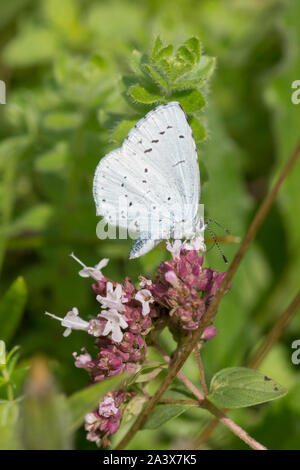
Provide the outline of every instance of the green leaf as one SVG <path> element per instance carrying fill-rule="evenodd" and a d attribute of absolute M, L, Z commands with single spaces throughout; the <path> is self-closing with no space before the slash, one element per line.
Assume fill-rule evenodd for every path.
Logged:
<path fill-rule="evenodd" d="M 140 85 L 136 84 L 129 88 L 128 92 L 131 98 L 136 102 L 138 102 L 146 104 L 150 104 L 157 103 L 163 100 L 164 99 L 160 96 L 156 94 L 150 92 L 144 88 Z"/>
<path fill-rule="evenodd" d="M 72 446 L 70 433 L 68 431 L 68 425 L 70 421 L 66 404 L 66 397 L 55 392 L 55 390 L 51 390 L 43 396 L 35 396 L 25 395 L 21 408 L 22 414 L 22 423 L 23 427 L 22 432 L 23 441 L 25 445 L 26 449 L 35 450 L 69 450 Z"/>
<path fill-rule="evenodd" d="M 6 358 L 6 363 L 9 363 L 13 358 L 14 357 L 17 355 L 19 357 L 18 351 L 20 350 L 20 346 L 18 345 L 16 345 L 7 353 Z"/>
<path fill-rule="evenodd" d="M 140 374 L 136 379 L 135 381 L 136 383 L 147 382 L 154 379 L 163 369 L 162 367 L 155 367 L 157 368 L 153 368 L 151 371 L 144 373 Z"/>
<path fill-rule="evenodd" d="M 151 58 L 155 58 L 159 51 L 163 46 L 163 44 L 159 36 L 157 36 L 154 41 L 151 53 Z"/>
<path fill-rule="evenodd" d="M 141 71 L 141 67 L 142 55 L 140 51 L 136 50 L 134 50 L 131 55 L 130 61 L 130 65 L 133 71 L 136 75 L 139 75 Z"/>
<path fill-rule="evenodd" d="M 206 129 L 199 119 L 195 116 L 191 116 L 190 120 L 189 118 L 189 123 L 192 129 L 193 136 L 196 143 L 202 142 L 202 141 L 206 139 L 207 135 Z"/>
<path fill-rule="evenodd" d="M 201 182 L 201 186 L 202 188 L 204 184 L 208 182 L 209 178 L 208 170 L 207 170 L 206 166 L 202 160 L 200 160 L 199 163 L 200 176 Z"/>
<path fill-rule="evenodd" d="M 59 50 L 58 43 L 58 38 L 54 31 L 43 27 L 35 26 L 31 26 L 27 27 L 24 27 L 22 31 L 10 41 L 4 50 L 4 61 L 11 66 L 20 67 L 26 67 L 35 65 L 46 62 L 52 59 Z"/>
<path fill-rule="evenodd" d="M 211 382 L 209 394 L 207 398 L 216 405 L 220 407 L 233 408 L 238 408 L 252 406 L 261 403 L 267 402 L 278 398 L 284 396 L 287 392 L 286 388 L 259 372 L 245 367 L 232 367 L 220 370 L 213 378 Z"/>
<path fill-rule="evenodd" d="M 7 343 L 11 340 L 19 324 L 21 317 L 23 313 L 27 297 L 27 288 L 24 280 L 22 277 L 18 277 L 12 284 L 2 298 L 0 304 L 0 319 L 1 331 L 0 329 L 1 339 Z"/>
<path fill-rule="evenodd" d="M 172 55 L 173 51 L 173 47 L 171 44 L 163 47 L 162 47 L 156 55 L 156 61 L 160 61 L 163 59 L 169 58 Z"/>
<path fill-rule="evenodd" d="M 176 398 L 180 398 L 182 397 L 190 399 L 195 399 L 195 397 L 189 389 L 187 389 L 185 385 L 177 379 L 175 379 L 173 384 L 174 385 L 170 387 L 170 391 L 175 393 L 176 394 Z"/>
<path fill-rule="evenodd" d="M 0 365 L 5 365 L 6 363 L 6 349 L 5 342 L 2 340 L 0 340 Z"/>
<path fill-rule="evenodd" d="M 192 37 L 183 43 L 188 48 L 190 52 L 194 54 L 197 63 L 200 59 L 201 53 L 201 44 L 198 38 L 194 37 Z"/>
<path fill-rule="evenodd" d="M 35 358 L 32 363 L 30 373 L 24 386 L 25 393 L 21 405 L 21 419 L 19 425 L 22 438 L 22 443 L 25 449 L 33 450 L 69 450 L 72 446 L 72 437 L 69 432 L 70 424 L 70 417 L 66 396 L 58 392 L 54 379 L 45 362 L 39 358 Z"/>
<path fill-rule="evenodd" d="M 179 102 L 183 108 L 186 113 L 194 113 L 199 111 L 206 105 L 205 100 L 201 92 L 195 89 L 192 89 L 188 90 L 184 90 L 176 92 L 172 94 L 172 99 Z"/>
<path fill-rule="evenodd" d="M 43 123 L 46 128 L 57 131 L 73 129 L 77 128 L 81 123 L 83 117 L 80 113 L 72 112 L 66 112 L 60 111 L 62 112 L 53 112 L 48 114 L 44 119 Z"/>
<path fill-rule="evenodd" d="M 25 231 L 36 231 L 36 232 L 44 230 L 47 225 L 48 225 L 49 221 L 53 215 L 54 211 L 53 207 L 45 203 L 41 203 L 31 208 L 14 221 L 8 228 L 8 234 L 11 236 L 16 236 Z"/>
<path fill-rule="evenodd" d="M 10 374 L 10 379 L 14 386 L 14 391 L 15 395 L 19 395 L 17 394 L 22 391 L 21 390 L 26 379 L 28 375 L 29 369 L 30 371 L 30 367 L 29 365 L 24 367 L 19 367 L 13 370 Z"/>
<path fill-rule="evenodd" d="M 121 144 L 129 132 L 134 126 L 138 120 L 139 119 L 125 119 L 118 124 L 113 131 L 111 138 L 112 142 L 119 144 Z"/>
<path fill-rule="evenodd" d="M 189 405 L 167 404 L 158 404 L 149 416 L 143 426 L 143 429 L 155 429 L 160 427 L 161 425 L 170 420 L 181 415 L 191 408 L 196 405 Z"/>
<path fill-rule="evenodd" d="M 122 422 L 122 423 L 126 423 L 127 422 L 135 416 L 139 414 L 144 404 L 147 400 L 147 398 L 143 396 L 138 395 L 134 397 L 133 397 L 126 405 L 123 411 Z"/>
<path fill-rule="evenodd" d="M 177 51 L 176 56 L 177 60 L 179 60 L 188 64 L 189 65 L 193 65 L 195 62 L 195 58 L 191 51 L 190 51 L 188 47 L 184 46 L 180 46 Z"/>
<path fill-rule="evenodd" d="M 3 29 L 10 21 L 14 20 L 21 11 L 26 8 L 27 4 L 31 2 L 31 0 L 11 0 L 8 2 L 1 0 L 0 3 L 1 7 L 0 28 Z"/>
<path fill-rule="evenodd" d="M 93 411 L 97 406 L 101 398 L 109 392 L 113 390 L 119 386 L 125 378 L 125 374 L 115 377 L 106 379 L 103 381 L 95 384 L 71 395 L 67 400 L 71 416 L 71 430 L 73 431 L 77 429 L 83 423 L 85 415 L 89 412 Z"/>
<path fill-rule="evenodd" d="M 10 376 L 12 375 L 19 360 L 20 356 L 20 354 L 18 353 L 16 353 L 9 358 L 11 359 L 8 359 L 8 355 L 6 359 L 7 361 L 7 369 Z"/>
<path fill-rule="evenodd" d="M 4 386 L 7 386 L 8 382 L 8 380 L 3 378 L 3 377 L 0 376 L 0 388 Z M 1 363 L 0 365 L 1 367 Z"/>
<path fill-rule="evenodd" d="M 10 159 L 14 157 L 21 157 L 25 150 L 30 145 L 31 141 L 30 137 L 21 135 L 21 136 L 10 137 L 6 139 L 1 141 L 0 146 L 0 168 L 1 168 L 7 165 L 7 159 Z"/>
<path fill-rule="evenodd" d="M 69 156 L 68 151 L 68 144 L 64 141 L 60 141 L 62 142 L 57 142 L 53 148 L 39 156 L 35 162 L 35 167 L 37 171 L 42 172 L 48 172 L 48 173 L 52 172 L 56 173 L 62 171 L 65 166 Z"/>
<path fill-rule="evenodd" d="M 17 430 L 17 425 L 19 413 L 19 409 L 18 405 L 14 402 L 2 401 L 4 402 L 0 402 L 0 450 L 14 450 L 20 447 Z"/>
<path fill-rule="evenodd" d="M 202 56 L 199 63 L 197 67 L 187 71 L 187 72 L 180 75 L 177 79 L 173 81 L 172 86 L 173 89 L 187 88 L 203 86 L 205 83 L 211 76 L 215 68 L 216 61 L 214 57 Z"/>
<path fill-rule="evenodd" d="M 44 12 L 45 16 L 50 24 L 52 24 L 57 31 L 64 36 L 66 36 L 69 40 L 74 42 L 78 42 L 84 34 L 82 30 L 82 24 L 79 19 L 79 7 L 78 3 L 71 0 L 49 0 L 43 4 Z"/>
<path fill-rule="evenodd" d="M 200 78 L 200 76 L 204 77 L 206 79 L 210 78 L 215 69 L 216 64 L 216 60 L 215 57 L 203 56 L 201 56 L 198 69 L 196 73 L 195 72 L 195 77 L 196 77 Z"/>
<path fill-rule="evenodd" d="M 163 368 L 167 368 L 169 366 L 164 362 L 155 362 L 157 363 L 148 364 L 144 365 L 131 380 L 130 383 L 134 383 L 147 382 L 155 378 L 163 369 Z"/>
<path fill-rule="evenodd" d="M 155 67 L 148 64 L 144 64 L 143 67 L 143 68 L 151 79 L 152 79 L 154 83 L 164 90 L 168 88 L 168 84 L 167 80 L 163 77 L 162 73 L 161 73 L 155 69 Z"/>
<path fill-rule="evenodd" d="M 7 233 L 12 215 L 14 202 L 16 197 L 16 178 L 18 166 L 18 161 L 23 155 L 25 151 L 31 142 L 31 137 L 20 135 L 3 140 L 0 144 L 0 169 L 1 173 L 0 196 L 0 214 L 1 218 L 0 233 L 0 272 L 2 267 L 7 241 Z"/>
<path fill-rule="evenodd" d="M 91 58 L 90 60 L 92 64 L 96 65 L 100 70 L 103 70 L 108 68 L 108 63 L 106 59 L 106 58 L 99 54 L 94 54 Z"/>

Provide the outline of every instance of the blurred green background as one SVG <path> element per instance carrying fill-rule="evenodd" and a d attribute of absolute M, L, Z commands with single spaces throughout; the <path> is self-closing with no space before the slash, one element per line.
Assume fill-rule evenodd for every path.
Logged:
<path fill-rule="evenodd" d="M 105 271 L 110 278 L 120 281 L 128 274 L 135 282 L 139 274 L 151 276 L 161 260 L 167 259 L 161 246 L 138 260 L 128 261 L 130 241 L 99 241 L 95 233 L 97 221 L 92 194 L 93 174 L 99 159 L 116 146 L 112 138 L 113 128 L 130 108 L 123 96 L 122 76 L 128 73 L 132 50 L 148 52 L 157 33 L 164 41 L 177 44 L 193 35 L 199 36 L 206 53 L 218 59 L 208 96 L 208 105 L 204 112 L 209 137 L 198 148 L 200 159 L 206 170 L 201 197 L 207 214 L 230 229 L 233 235 L 242 237 L 258 205 L 299 139 L 300 107 L 291 102 L 292 82 L 300 78 L 300 3 L 296 0 L 106 0 L 0 0 L 0 79 L 7 83 L 7 104 L 0 106 L 0 299 L 18 275 L 24 277 L 28 294 L 23 317 L 10 334 L 8 346 L 20 344 L 23 363 L 29 363 L 35 354 L 42 353 L 48 358 L 60 389 L 69 394 L 88 384 L 89 380 L 85 372 L 74 367 L 72 354 L 84 345 L 93 350 L 93 341 L 82 332 L 75 332 L 65 340 L 59 324 L 44 316 L 45 310 L 62 316 L 75 305 L 85 318 L 98 312 L 90 281 L 78 277 L 78 265 L 68 256 L 72 251 L 91 267 L 104 256 L 112 260 Z M 216 323 L 220 334 L 207 346 L 203 357 L 208 378 L 223 367 L 245 365 L 257 346 L 292 299 L 299 287 L 300 235 L 300 168 L 298 163 L 282 188 L 276 202 L 236 275 L 230 292 L 223 300 Z M 266 446 L 273 449 L 300 449 L 300 367 L 291 363 L 291 341 L 300 338 L 300 319 L 297 315 L 259 369 L 289 388 L 289 394 L 274 403 L 236 411 L 231 416 Z M 206 413 L 194 409 L 155 431 L 140 431 L 129 448 L 152 449 L 180 448 L 200 432 L 208 417 Z M 207 448 L 245 448 L 227 430 L 219 426 L 206 443 Z M 214 248 L 206 255 L 206 263 L 214 269 L 225 270 L 225 265 Z M 76 449 L 94 448 L 81 429 L 76 435 Z M 198 384 L 199 379 L 195 361 L 189 360 L 184 369 L 187 375 Z M 237 244 L 222 244 L 225 254 L 231 261 L 237 248 Z"/>

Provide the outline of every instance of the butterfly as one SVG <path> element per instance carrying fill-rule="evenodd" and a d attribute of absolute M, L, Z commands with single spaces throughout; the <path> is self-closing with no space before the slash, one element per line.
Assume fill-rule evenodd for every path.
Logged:
<path fill-rule="evenodd" d="M 178 102 L 171 102 L 159 106 L 152 110 L 131 129 L 120 148 L 114 150 L 101 159 L 96 169 L 93 184 L 93 193 L 96 206 L 97 215 L 101 215 L 108 224 L 118 226 L 136 235 L 129 258 L 136 258 L 148 252 L 164 239 L 180 239 L 191 240 L 197 237 L 202 239 L 205 226 L 203 217 L 198 212 L 198 205 L 200 197 L 200 176 L 196 145 L 192 135 L 192 131 L 184 111 Z"/>

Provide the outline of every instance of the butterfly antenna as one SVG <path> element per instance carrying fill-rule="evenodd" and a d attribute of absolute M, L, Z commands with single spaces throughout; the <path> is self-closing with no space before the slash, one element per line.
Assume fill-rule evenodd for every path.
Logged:
<path fill-rule="evenodd" d="M 212 222 L 214 223 L 221 228 L 228 234 L 230 235 L 231 233 L 227 228 L 218 222 L 211 218 L 208 218 L 207 221 L 207 225 Z"/>
<path fill-rule="evenodd" d="M 214 241 L 214 243 L 217 247 L 217 248 L 221 255 L 225 263 L 228 264 L 228 261 L 221 248 L 216 238 L 215 233 L 208 227 L 208 223 L 206 226 L 207 229 L 210 233 Z"/>
<path fill-rule="evenodd" d="M 207 253 L 213 249 L 215 245 L 215 239 L 214 242 L 210 247 L 211 248 L 207 249 L 205 253 Z"/>

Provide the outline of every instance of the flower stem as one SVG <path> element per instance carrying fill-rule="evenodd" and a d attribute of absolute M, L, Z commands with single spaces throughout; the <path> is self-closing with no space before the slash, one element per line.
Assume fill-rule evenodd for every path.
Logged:
<path fill-rule="evenodd" d="M 253 369 L 257 369 L 260 365 L 269 352 L 272 347 L 279 339 L 287 325 L 297 310 L 300 304 L 300 291 L 299 291 L 289 306 L 280 317 L 275 324 L 267 336 L 265 340 L 255 355 L 249 363 L 248 367 Z M 200 434 L 196 437 L 194 441 L 193 448 L 198 449 L 209 437 L 218 425 L 219 421 L 218 419 L 215 419 L 210 422 Z M 227 412 L 224 409 L 223 412 Z"/>
<path fill-rule="evenodd" d="M 216 417 L 218 421 L 224 424 L 228 428 L 236 435 L 242 440 L 255 450 L 266 450 L 266 448 L 250 436 L 247 432 L 228 417 L 218 408 L 209 401 L 203 397 L 201 393 L 188 378 L 185 377 L 183 373 L 180 370 L 177 375 L 177 376 L 195 396 L 199 401 L 197 404 L 208 411 Z M 167 362 L 170 363 L 171 361 L 170 357 L 165 353 L 159 344 L 155 346 L 160 351 Z M 197 349 L 199 356 L 200 357 L 199 349 Z"/>
<path fill-rule="evenodd" d="M 186 386 L 195 396 L 200 402 L 203 402 L 205 398 L 201 393 L 195 386 L 192 382 L 190 382 L 188 378 L 184 376 L 184 375 L 180 370 L 177 375 L 177 376 Z"/>
<path fill-rule="evenodd" d="M 300 304 L 300 289 L 297 294 L 289 306 L 280 317 L 275 324 L 268 334 L 266 338 L 250 362 L 248 367 L 255 369 L 257 369 L 260 365 L 272 347 L 278 340 L 289 322 L 298 308 Z"/>
<path fill-rule="evenodd" d="M 168 374 L 153 397 L 149 401 L 118 446 L 118 449 L 124 449 L 146 420 L 148 416 L 164 393 L 170 385 L 195 347 L 198 343 L 203 333 L 205 328 L 210 322 L 215 313 L 220 302 L 226 291 L 228 285 L 238 268 L 246 252 L 257 233 L 260 227 L 267 215 L 272 205 L 283 182 L 298 159 L 300 151 L 300 140 L 297 145 L 280 174 L 278 179 L 272 189 L 264 199 L 253 220 L 233 260 L 221 285 L 218 289 L 213 300 L 210 305 L 202 325 L 194 333 L 190 341 L 186 346 L 183 351 L 179 353 L 176 361 L 170 369 Z"/>
<path fill-rule="evenodd" d="M 216 407 L 210 402 L 207 399 L 201 406 L 211 412 L 217 418 L 219 422 L 223 423 L 229 429 L 242 440 L 249 445 L 252 449 L 257 450 L 267 450 L 267 448 L 258 442 L 250 436 L 247 432 L 228 417 L 221 410 Z"/>
<path fill-rule="evenodd" d="M 13 401 L 14 399 L 13 387 L 12 386 L 10 382 L 10 377 L 8 372 L 6 368 L 5 367 L 2 371 L 2 374 L 4 378 L 7 382 L 7 396 L 9 401 Z"/>
<path fill-rule="evenodd" d="M 177 375 L 177 376 L 186 386 L 196 397 L 199 401 L 203 401 L 204 397 L 201 393 L 188 378 L 184 376 L 184 375 L 180 370 Z M 155 343 L 155 347 L 162 355 L 166 362 L 170 364 L 172 359 L 168 356 L 159 343 Z"/>
<path fill-rule="evenodd" d="M 190 405 L 194 405 L 199 406 L 199 401 L 195 400 L 191 400 L 170 399 L 161 399 L 160 398 L 159 403 L 173 404 Z"/>
<path fill-rule="evenodd" d="M 208 391 L 206 383 L 204 370 L 201 358 L 200 352 L 198 346 L 196 346 L 194 350 L 196 359 L 198 365 L 200 376 L 202 386 L 204 394 L 205 395 L 209 394 L 208 393 Z"/>

